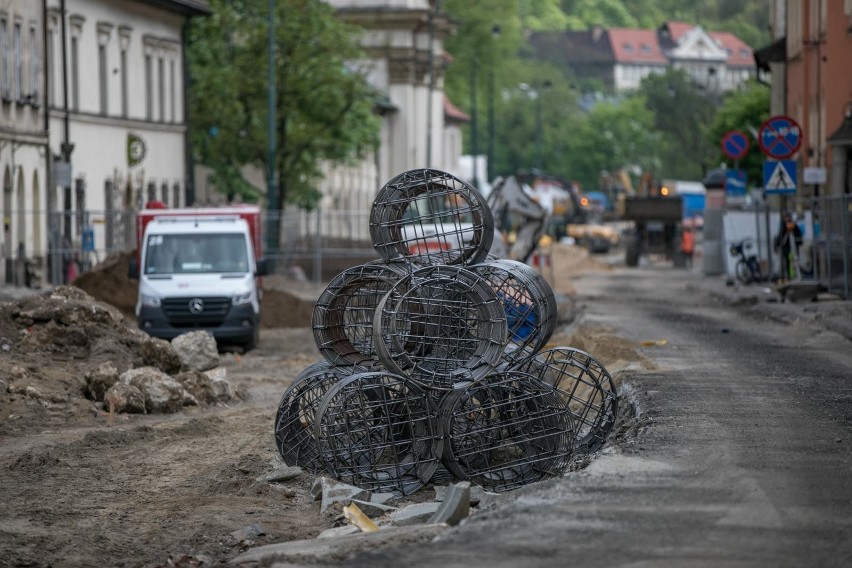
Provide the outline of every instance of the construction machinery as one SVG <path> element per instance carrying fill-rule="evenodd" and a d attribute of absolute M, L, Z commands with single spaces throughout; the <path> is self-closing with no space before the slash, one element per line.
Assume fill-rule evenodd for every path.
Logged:
<path fill-rule="evenodd" d="M 495 234 L 490 253 L 499 257 L 526 262 L 534 252 L 541 237 L 545 234 L 550 216 L 544 206 L 535 200 L 523 189 L 521 181 L 515 176 L 496 179 L 488 199 L 488 204 L 494 218 Z"/>
<path fill-rule="evenodd" d="M 645 174 L 635 195 L 626 195 L 619 201 L 620 219 L 633 222 L 633 228 L 626 233 L 624 241 L 626 265 L 630 267 L 638 266 L 640 257 L 646 254 L 662 254 L 677 267 L 686 267 L 687 259 L 681 250 L 681 238 L 683 211 L 683 198 L 671 191 L 664 185 L 655 181 L 651 175 Z"/>

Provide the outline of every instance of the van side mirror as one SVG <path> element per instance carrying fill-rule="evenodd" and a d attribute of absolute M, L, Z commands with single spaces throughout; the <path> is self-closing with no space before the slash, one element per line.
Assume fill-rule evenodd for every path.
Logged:
<path fill-rule="evenodd" d="M 128 270 L 127 274 L 128 278 L 133 279 L 139 279 L 139 273 L 137 261 L 135 258 L 128 261 Z"/>
<path fill-rule="evenodd" d="M 257 259 L 256 264 L 256 269 L 255 276 L 266 276 L 269 272 L 267 262 L 266 260 L 261 258 L 262 259 Z"/>

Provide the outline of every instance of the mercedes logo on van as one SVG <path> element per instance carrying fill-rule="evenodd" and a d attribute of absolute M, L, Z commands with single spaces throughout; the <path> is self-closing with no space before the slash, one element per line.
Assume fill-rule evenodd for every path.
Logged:
<path fill-rule="evenodd" d="M 202 313 L 204 310 L 204 301 L 200 298 L 194 298 L 190 300 L 188 306 L 190 313 L 197 315 Z"/>

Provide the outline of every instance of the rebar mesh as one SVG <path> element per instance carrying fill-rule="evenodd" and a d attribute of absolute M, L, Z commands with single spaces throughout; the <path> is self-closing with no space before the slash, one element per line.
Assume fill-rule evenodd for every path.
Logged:
<path fill-rule="evenodd" d="M 444 434 L 444 450 L 442 462 L 449 471 L 460 478 L 469 480 L 491 491 L 508 491 L 527 484 L 563 474 L 569 465 L 574 444 L 575 428 L 573 416 L 554 388 L 526 374 L 515 372 L 504 372 L 490 375 L 484 380 L 456 388 L 443 399 L 439 412 Z"/>
<path fill-rule="evenodd" d="M 553 291 L 543 277 L 526 264 L 506 259 L 490 259 L 468 268 L 483 277 L 495 292 L 506 313 L 508 332 L 508 342 L 503 357 L 504 361 L 511 363 L 530 356 L 543 347 L 551 337 L 557 322 L 557 305 Z"/>
<path fill-rule="evenodd" d="M 367 372 L 353 375 L 333 385 L 320 402 L 314 429 L 314 436 L 318 441 L 321 457 L 328 471 L 339 480 L 368 490 L 408 495 L 416 491 L 428 482 L 438 467 L 442 448 L 436 423 L 434 407 L 422 389 L 404 377 L 385 372 Z"/>
<path fill-rule="evenodd" d="M 390 180 L 378 193 L 371 210 L 370 219 L 370 232 L 375 249 L 382 258 L 388 260 L 402 256 L 423 264 L 438 264 L 461 265 L 477 263 L 486 258 L 493 239 L 494 225 L 492 214 L 483 196 L 474 188 L 448 173 L 431 169 L 418 169 L 405 172 Z"/>
<path fill-rule="evenodd" d="M 617 411 L 617 391 L 611 376 L 599 361 L 587 353 L 578 349 L 569 347 L 556 347 L 541 352 L 535 356 L 513 367 L 514 370 L 530 374 L 544 382 L 555 387 L 560 395 L 566 402 L 578 424 L 578 433 L 575 443 L 575 448 L 577 452 L 589 453 L 598 449 L 605 443 L 614 425 Z"/>
<path fill-rule="evenodd" d="M 484 278 L 462 267 L 436 265 L 419 269 L 399 281 L 381 301 L 375 312 L 373 336 L 377 355 L 382 364 L 390 371 L 408 376 L 428 388 L 449 389 L 457 382 L 482 378 L 493 369 L 502 356 L 507 339 L 506 314 L 494 291 Z"/>
<path fill-rule="evenodd" d="M 313 428 L 318 404 L 331 385 L 350 375 L 355 371 L 364 371 L 358 367 L 334 367 L 327 361 L 320 361 L 309 366 L 299 374 L 285 392 L 279 404 L 274 426 L 276 446 L 282 458 L 287 465 L 298 466 L 311 473 L 318 473 L 324 470 L 324 465 L 320 458 Z"/>
<path fill-rule="evenodd" d="M 376 262 L 350 268 L 337 275 L 329 284 L 316 302 L 312 319 L 313 334 L 318 349 L 323 357 L 333 364 L 373 366 L 378 362 L 373 343 L 373 321 L 376 307 L 389 290 L 408 272 L 407 267 L 395 262 Z"/>

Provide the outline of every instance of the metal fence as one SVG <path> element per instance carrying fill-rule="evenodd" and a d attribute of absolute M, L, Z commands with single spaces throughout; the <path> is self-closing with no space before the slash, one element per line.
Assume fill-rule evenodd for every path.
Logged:
<path fill-rule="evenodd" d="M 59 284 L 68 282 L 78 275 L 91 269 L 112 254 L 129 252 L 136 249 L 136 213 L 131 210 L 108 209 L 79 211 L 26 211 L 10 210 L 3 212 L 4 228 L 0 245 L 0 284 L 27 286 L 40 283 Z M 345 211 L 317 211 L 287 210 L 280 212 L 264 212 L 263 226 L 265 236 L 278 222 L 279 246 L 264 242 L 264 254 L 278 273 L 296 270 L 317 281 L 327 280 L 347 267 L 377 258 L 369 233 L 369 210 Z"/>
<path fill-rule="evenodd" d="M 814 236 L 811 254 L 815 277 L 828 292 L 839 294 L 846 299 L 852 298 L 852 195 L 847 194 L 840 196 L 822 196 L 799 201 L 799 205 L 811 211 L 811 231 Z"/>

